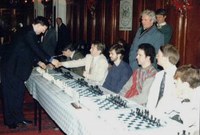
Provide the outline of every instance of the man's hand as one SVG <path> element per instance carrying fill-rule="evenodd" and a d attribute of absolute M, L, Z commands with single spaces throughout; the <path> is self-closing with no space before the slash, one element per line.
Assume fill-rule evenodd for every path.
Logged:
<path fill-rule="evenodd" d="M 85 78 L 88 78 L 89 74 L 85 71 L 84 70 L 83 75 Z"/>
<path fill-rule="evenodd" d="M 46 64 L 40 61 L 37 63 L 42 69 L 46 69 L 47 68 Z"/>
<path fill-rule="evenodd" d="M 47 65 L 47 68 L 52 69 L 54 68 L 54 65 L 50 63 L 50 64 Z"/>
<path fill-rule="evenodd" d="M 58 61 L 59 60 L 54 59 L 50 62 L 57 68 L 61 66 L 63 65 Z"/>

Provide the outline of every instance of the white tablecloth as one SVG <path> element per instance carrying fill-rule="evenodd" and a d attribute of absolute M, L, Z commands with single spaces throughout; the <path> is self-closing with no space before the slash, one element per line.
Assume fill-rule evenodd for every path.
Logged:
<path fill-rule="evenodd" d="M 39 103 L 48 114 L 67 135 L 129 135 L 133 134 L 140 135 L 147 134 L 158 135 L 162 134 L 163 135 L 177 135 L 178 130 L 180 125 L 176 122 L 170 121 L 168 122 L 166 127 L 147 131 L 141 131 L 133 132 L 127 131 L 122 128 L 124 126 L 116 126 L 115 122 L 112 125 L 112 111 L 102 112 L 91 110 L 84 106 L 80 109 L 75 109 L 71 104 L 73 101 L 73 99 L 61 89 L 57 86 L 51 82 L 42 77 L 43 76 L 35 71 L 34 70 L 29 79 L 25 84 L 29 92 Z M 115 111 L 115 113 L 126 110 L 120 109 Z M 107 116 L 111 116 L 110 118 Z"/>

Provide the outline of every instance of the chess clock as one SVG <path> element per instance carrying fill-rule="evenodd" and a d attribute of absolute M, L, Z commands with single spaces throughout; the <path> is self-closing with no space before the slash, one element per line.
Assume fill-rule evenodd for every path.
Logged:
<path fill-rule="evenodd" d="M 120 3 L 120 30 L 132 30 L 132 0 L 121 0 Z"/>

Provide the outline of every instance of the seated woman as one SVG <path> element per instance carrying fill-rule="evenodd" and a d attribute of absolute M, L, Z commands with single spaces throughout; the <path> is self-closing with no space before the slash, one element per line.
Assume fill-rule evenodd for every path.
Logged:
<path fill-rule="evenodd" d="M 174 110 L 179 113 L 178 115 L 178 119 L 176 119 L 184 125 L 184 130 L 191 133 L 192 134 L 194 134 L 194 132 L 199 133 L 199 118 L 200 112 L 199 114 L 200 102 L 200 69 L 197 69 L 193 67 L 190 65 L 185 65 L 180 67 L 176 70 L 176 71 L 174 76 L 176 88 L 175 94 L 176 96 L 175 101 L 176 101 L 173 107 Z"/>

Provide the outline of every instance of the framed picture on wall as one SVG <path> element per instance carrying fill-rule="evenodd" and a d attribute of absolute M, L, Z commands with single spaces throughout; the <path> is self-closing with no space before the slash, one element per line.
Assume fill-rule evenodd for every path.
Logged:
<path fill-rule="evenodd" d="M 120 0 L 120 6 L 119 21 L 119 30 L 122 31 L 131 31 L 132 29 L 132 14 L 133 8 L 132 10 L 133 6 L 133 0 Z"/>

